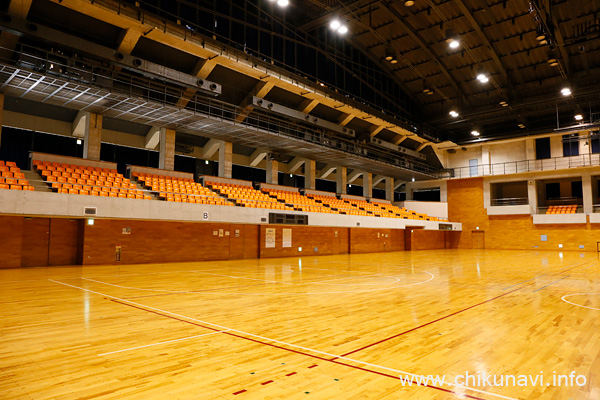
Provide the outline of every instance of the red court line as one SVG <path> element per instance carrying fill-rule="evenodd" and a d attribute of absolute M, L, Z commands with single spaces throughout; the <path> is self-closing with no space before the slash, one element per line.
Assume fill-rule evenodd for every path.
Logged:
<path fill-rule="evenodd" d="M 309 369 L 312 368 L 316 367 L 319 365 L 315 364 L 313 365 L 312 365 L 308 367 Z"/>
<path fill-rule="evenodd" d="M 426 323 L 405 331 L 370 344 L 364 346 L 352 351 L 342 354 L 341 357 L 345 357 L 352 354 L 377 345 L 396 338 L 414 331 L 427 326 L 448 318 L 464 312 L 507 295 L 522 289 L 526 287 L 534 284 L 536 282 L 533 282 L 526 285 L 519 287 L 515 289 L 492 298 L 447 315 Z M 578 267 L 586 263 L 582 263 L 575 266 L 574 267 L 559 271 L 558 273 L 562 273 L 567 271 Z M 332 360 L 338 359 L 337 357 Z"/>
<path fill-rule="evenodd" d="M 380 372 L 349 364 L 333 359 L 327 359 L 323 357 L 284 347 L 274 344 L 247 337 L 227 331 L 223 331 L 220 333 L 267 346 L 321 360 L 367 372 L 373 373 L 378 375 L 392 378 L 396 380 L 400 380 L 398 376 Z M 155 314 L 160 316 L 177 320 L 186 323 L 216 331 L 220 331 L 220 330 L 182 319 L 166 314 L 151 310 L 116 300 L 117 299 L 110 299 L 111 301 L 137 309 Z M 451 390 L 436 386 L 420 383 L 419 386 L 426 387 L 460 396 L 476 400 L 486 400 L 479 397 L 466 394 L 460 394 Z M 233 394 L 237 394 L 245 392 L 247 390 L 243 390 Z"/>
<path fill-rule="evenodd" d="M 267 381 L 260 384 L 262 385 L 266 385 L 270 383 L 271 383 L 275 382 L 272 380 Z"/>
<path fill-rule="evenodd" d="M 233 395 L 237 395 L 245 392 L 248 391 L 244 389 L 233 393 Z"/>
<path fill-rule="evenodd" d="M 284 376 L 292 376 L 298 373 L 296 372 L 291 372 L 293 373 L 289 373 Z"/>

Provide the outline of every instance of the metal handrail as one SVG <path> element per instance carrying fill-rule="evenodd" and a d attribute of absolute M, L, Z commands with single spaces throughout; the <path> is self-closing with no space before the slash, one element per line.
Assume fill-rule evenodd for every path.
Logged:
<path fill-rule="evenodd" d="M 439 175 L 440 178 L 460 178 L 501 175 L 528 172 L 534 172 L 582 167 L 596 166 L 600 166 L 600 154 L 597 153 L 593 154 L 589 153 L 577 156 L 559 157 L 544 159 L 532 159 L 490 164 L 485 164 L 448 169 Z"/>

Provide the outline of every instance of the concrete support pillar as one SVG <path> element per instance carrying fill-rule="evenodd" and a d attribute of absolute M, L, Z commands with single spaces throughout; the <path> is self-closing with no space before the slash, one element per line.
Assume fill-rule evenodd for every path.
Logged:
<path fill-rule="evenodd" d="M 385 186 L 386 200 L 394 202 L 394 178 L 388 177 L 386 178 L 385 179 Z"/>
<path fill-rule="evenodd" d="M 100 160 L 101 141 L 102 133 L 102 116 L 94 113 L 90 113 L 85 128 L 84 141 L 83 158 L 91 160 Z"/>
<path fill-rule="evenodd" d="M 267 160 L 266 165 L 266 183 L 271 184 L 277 185 L 278 183 L 279 164 L 277 161 L 273 160 Z"/>
<path fill-rule="evenodd" d="M 336 193 L 339 194 L 347 194 L 347 168 L 345 167 L 337 167 L 336 172 Z"/>
<path fill-rule="evenodd" d="M 536 215 L 537 211 L 537 194 L 536 181 L 531 179 L 529 180 L 528 181 L 528 199 L 530 207 L 531 213 Z"/>
<path fill-rule="evenodd" d="M 583 210 L 585 214 L 591 214 L 593 211 L 593 196 L 592 183 L 592 179 L 590 175 L 583 175 L 582 178 L 582 183 L 583 205 Z"/>
<path fill-rule="evenodd" d="M 306 189 L 315 190 L 316 186 L 316 161 L 312 160 L 306 159 L 304 165 L 305 170 L 305 174 L 304 188 Z"/>
<path fill-rule="evenodd" d="M 534 160 L 536 159 L 535 140 L 536 139 L 527 139 L 525 140 L 526 152 L 526 159 L 529 160 Z"/>
<path fill-rule="evenodd" d="M 0 150 L 1 148 L 2 129 L 3 122 L 3 118 L 4 100 L 4 94 L 0 93 Z"/>
<path fill-rule="evenodd" d="M 222 141 L 219 144 L 219 155 L 218 176 L 225 178 L 232 178 L 232 159 L 233 161 L 232 142 Z"/>
<path fill-rule="evenodd" d="M 160 150 L 159 157 L 159 168 L 162 169 L 172 171 L 174 170 L 175 141 L 175 130 L 171 129 L 161 128 L 160 130 L 159 149 Z"/>
<path fill-rule="evenodd" d="M 481 149 L 482 149 L 482 161 L 483 175 L 490 175 L 491 164 L 490 159 L 491 159 L 490 154 L 490 146 L 488 145 L 483 145 Z"/>
<path fill-rule="evenodd" d="M 363 197 L 370 198 L 372 197 L 372 174 L 368 172 L 364 171 L 362 175 L 363 183 Z"/>

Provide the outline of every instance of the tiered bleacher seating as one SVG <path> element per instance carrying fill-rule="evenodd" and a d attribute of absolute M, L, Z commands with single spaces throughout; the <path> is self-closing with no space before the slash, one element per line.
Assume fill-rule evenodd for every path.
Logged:
<path fill-rule="evenodd" d="M 236 205 L 247 207 L 256 208 L 287 210 L 292 210 L 294 209 L 280 202 L 275 198 L 271 197 L 267 194 L 255 189 L 251 186 L 216 182 L 206 182 L 207 186 L 230 199 L 235 201 Z"/>
<path fill-rule="evenodd" d="M 52 189 L 60 193 L 100 196 L 105 197 L 114 197 L 134 199 L 145 199 L 149 200 L 153 198 L 147 195 L 128 179 L 114 169 L 87 166 L 72 164 L 35 160 L 34 159 L 33 164 L 46 182 L 50 184 Z"/>
<path fill-rule="evenodd" d="M 577 213 L 577 206 L 578 205 L 575 204 L 571 205 L 553 205 L 549 206 L 546 212 L 546 214 L 573 214 Z"/>
<path fill-rule="evenodd" d="M 269 195 L 274 197 L 299 211 L 329 213 L 339 214 L 337 212 L 321 203 L 316 202 L 313 198 L 308 197 L 296 192 L 284 190 L 262 188 L 262 190 Z"/>
<path fill-rule="evenodd" d="M 148 174 L 137 172 L 133 172 L 132 177 L 142 183 L 144 187 L 157 193 L 159 199 L 176 202 L 233 206 L 234 204 L 221 197 L 216 193 L 189 178 L 181 178 L 155 174 Z"/>
<path fill-rule="evenodd" d="M 328 207 L 335 209 L 339 214 L 354 215 L 367 215 L 365 211 L 360 210 L 352 205 L 346 201 L 333 196 L 313 194 L 309 194 L 308 197 L 313 199 L 319 202 Z"/>
<path fill-rule="evenodd" d="M 0 161 L 0 189 L 23 190 L 28 190 L 33 191 L 35 187 L 29 185 L 29 181 L 25 178 L 25 176 L 17 166 L 15 162 L 7 161 Z"/>

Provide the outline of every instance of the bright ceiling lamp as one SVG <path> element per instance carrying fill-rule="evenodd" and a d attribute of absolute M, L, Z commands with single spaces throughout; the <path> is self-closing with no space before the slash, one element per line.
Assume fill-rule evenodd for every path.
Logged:
<path fill-rule="evenodd" d="M 336 32 L 341 35 L 343 35 L 347 33 L 348 32 L 348 28 L 346 24 L 342 23 L 339 19 L 335 19 L 331 21 L 329 25 L 330 29 Z"/>
<path fill-rule="evenodd" d="M 448 29 L 446 32 L 446 41 L 451 49 L 455 49 L 459 47 L 460 44 L 459 37 L 452 29 Z"/>
<path fill-rule="evenodd" d="M 479 136 L 480 134 L 481 133 L 477 130 L 475 129 L 471 131 L 471 134 L 474 136 Z"/>
<path fill-rule="evenodd" d="M 277 0 L 277 4 L 281 7 L 287 7 L 289 4 L 289 0 Z"/>
<path fill-rule="evenodd" d="M 404 5 L 408 7 L 409 7 L 413 6 L 415 2 L 412 0 L 409 0 L 405 1 Z"/>
<path fill-rule="evenodd" d="M 575 120 L 579 121 L 583 120 L 583 115 L 580 113 L 578 113 L 574 116 Z"/>
<path fill-rule="evenodd" d="M 479 72 L 477 76 L 477 79 L 482 83 L 487 83 L 489 81 L 489 77 L 483 72 Z"/>
<path fill-rule="evenodd" d="M 454 110 L 456 109 L 451 109 L 453 110 L 450 110 L 449 115 L 454 118 L 458 117 L 459 115 L 458 111 Z"/>
<path fill-rule="evenodd" d="M 565 88 L 561 89 L 561 94 L 564 96 L 568 96 L 572 94 L 571 89 L 568 87 L 563 87 Z"/>

